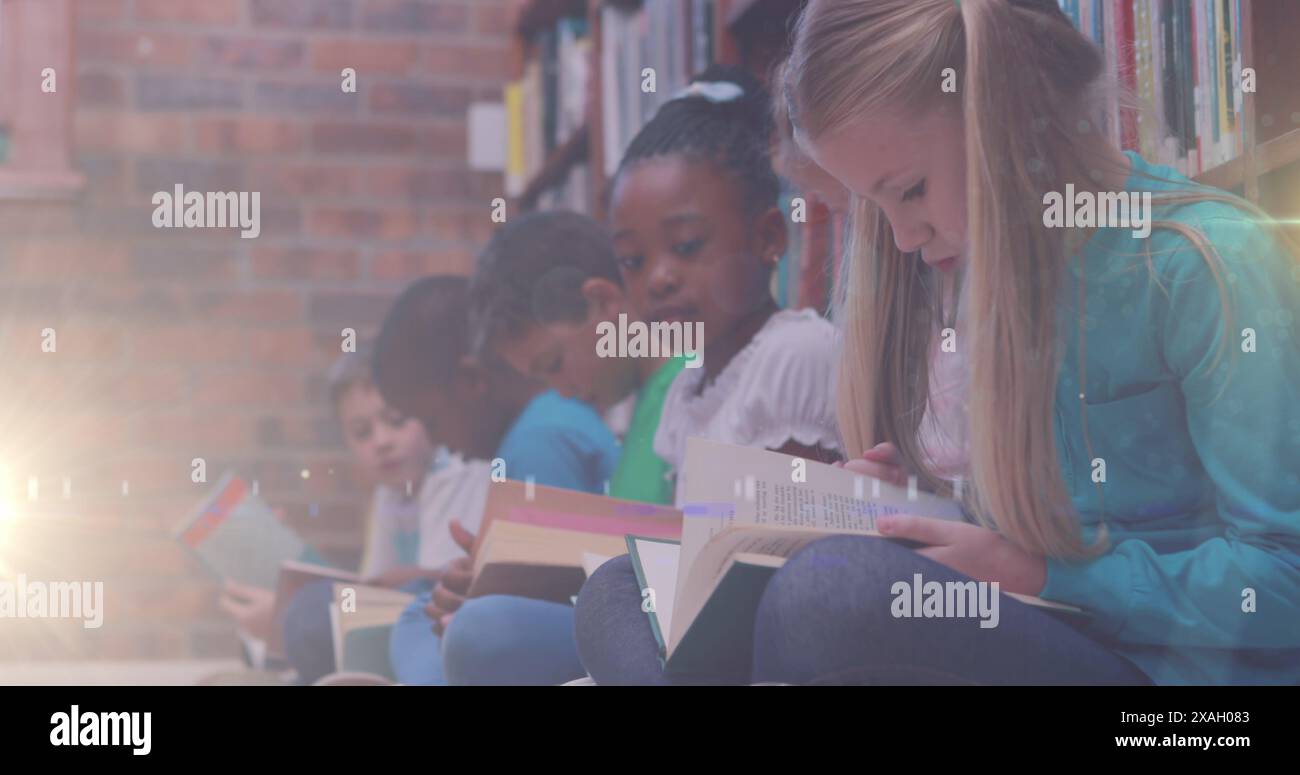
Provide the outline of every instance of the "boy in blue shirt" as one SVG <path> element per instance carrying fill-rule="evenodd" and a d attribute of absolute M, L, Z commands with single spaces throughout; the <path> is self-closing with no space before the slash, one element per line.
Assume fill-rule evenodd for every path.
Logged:
<path fill-rule="evenodd" d="M 453 276 L 431 276 L 415 282 L 404 291 L 387 316 L 375 346 L 375 381 L 388 404 L 421 420 L 431 440 L 472 459 L 496 458 L 504 462 L 506 478 L 595 493 L 602 492 L 618 461 L 618 444 L 595 410 L 582 402 L 563 398 L 520 375 L 490 354 L 471 354 L 469 347 L 468 280 Z M 549 682 L 583 676 L 574 645 L 569 607 L 520 598 L 494 597 L 474 601 L 477 608 L 491 607 L 491 620 L 509 621 L 511 631 L 521 628 L 530 632 L 527 644 L 516 642 L 508 631 L 477 628 L 467 641 L 475 654 L 513 654 L 500 663 L 525 671 L 509 677 L 516 682 Z M 398 682 L 410 684 L 444 684 L 441 634 L 463 601 L 469 578 L 468 556 L 449 564 L 437 584 L 421 595 L 395 626 L 390 641 L 390 657 Z M 463 522 L 453 523 L 452 536 L 468 551 L 474 537 L 463 525 L 480 517 L 476 514 L 457 515 Z"/>

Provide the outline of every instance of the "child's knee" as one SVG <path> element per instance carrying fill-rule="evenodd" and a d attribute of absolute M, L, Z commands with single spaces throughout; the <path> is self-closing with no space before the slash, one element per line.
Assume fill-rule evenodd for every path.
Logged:
<path fill-rule="evenodd" d="M 511 624 L 510 597 L 491 595 L 466 601 L 455 613 L 445 631 L 442 646 L 442 657 L 448 680 L 453 683 L 474 683 L 474 676 L 491 675 L 494 666 L 518 645 L 518 630 Z"/>

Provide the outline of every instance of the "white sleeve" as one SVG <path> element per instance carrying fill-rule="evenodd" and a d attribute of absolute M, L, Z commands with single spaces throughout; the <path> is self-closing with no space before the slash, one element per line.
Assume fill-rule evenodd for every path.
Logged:
<path fill-rule="evenodd" d="M 465 554 L 455 542 L 450 534 L 450 522 L 455 518 L 471 533 L 477 533 L 483 516 L 491 470 L 489 461 L 472 460 L 463 463 L 456 463 L 430 477 L 420 494 L 420 536 L 418 562 L 420 567 L 427 569 L 441 568 L 452 560 Z"/>
<path fill-rule="evenodd" d="M 769 333 L 748 369 L 735 406 L 737 444 L 776 450 L 791 441 L 807 447 L 819 446 L 829 450 L 842 450 L 837 424 L 834 397 L 834 385 L 837 375 L 840 338 L 837 329 L 825 320 L 811 315 Z"/>
<path fill-rule="evenodd" d="M 395 527 L 392 510 L 385 507 L 383 486 L 376 488 L 372 498 L 367 520 L 365 546 L 359 573 L 364 579 L 376 576 L 397 565 L 399 560 L 394 543 L 394 533 Z"/>

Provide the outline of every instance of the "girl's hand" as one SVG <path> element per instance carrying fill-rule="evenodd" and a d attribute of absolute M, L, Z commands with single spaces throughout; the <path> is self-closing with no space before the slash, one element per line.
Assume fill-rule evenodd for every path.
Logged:
<path fill-rule="evenodd" d="M 235 619 L 242 630 L 253 637 L 264 640 L 269 639 L 272 629 L 275 595 L 271 590 L 242 584 L 226 579 L 219 603 L 220 608 Z"/>
<path fill-rule="evenodd" d="M 475 536 L 464 528 L 458 520 L 453 520 L 450 525 L 450 531 L 456 543 L 466 552 L 465 556 L 457 558 L 445 566 L 439 581 L 432 594 L 430 603 L 426 606 L 425 613 L 433 619 L 433 631 L 441 637 L 450 623 L 454 613 L 464 603 L 473 578 L 473 564 L 472 553 Z"/>
<path fill-rule="evenodd" d="M 911 515 L 891 515 L 877 519 L 877 529 L 886 537 L 907 539 L 928 545 L 917 552 L 979 581 L 999 582 L 1001 591 L 1038 596 L 1046 583 L 1046 565 L 1044 557 L 1025 552 L 993 531 L 980 526 Z"/>
<path fill-rule="evenodd" d="M 866 450 L 860 458 L 843 462 L 843 468 L 901 487 L 906 487 L 908 483 L 908 473 L 903 467 L 901 457 L 896 447 L 891 443 L 885 442 Z"/>

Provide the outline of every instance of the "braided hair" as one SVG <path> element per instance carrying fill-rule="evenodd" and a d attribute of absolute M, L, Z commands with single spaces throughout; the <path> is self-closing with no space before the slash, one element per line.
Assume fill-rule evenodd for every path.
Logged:
<path fill-rule="evenodd" d="M 734 66 L 713 65 L 694 78 L 684 93 L 664 103 L 632 140 L 611 183 L 611 191 L 626 170 L 646 160 L 678 154 L 713 163 L 732 178 L 738 187 L 747 214 L 756 216 L 777 205 L 781 185 L 772 167 L 770 143 L 773 129 L 772 113 L 767 92 L 752 75 Z"/>

